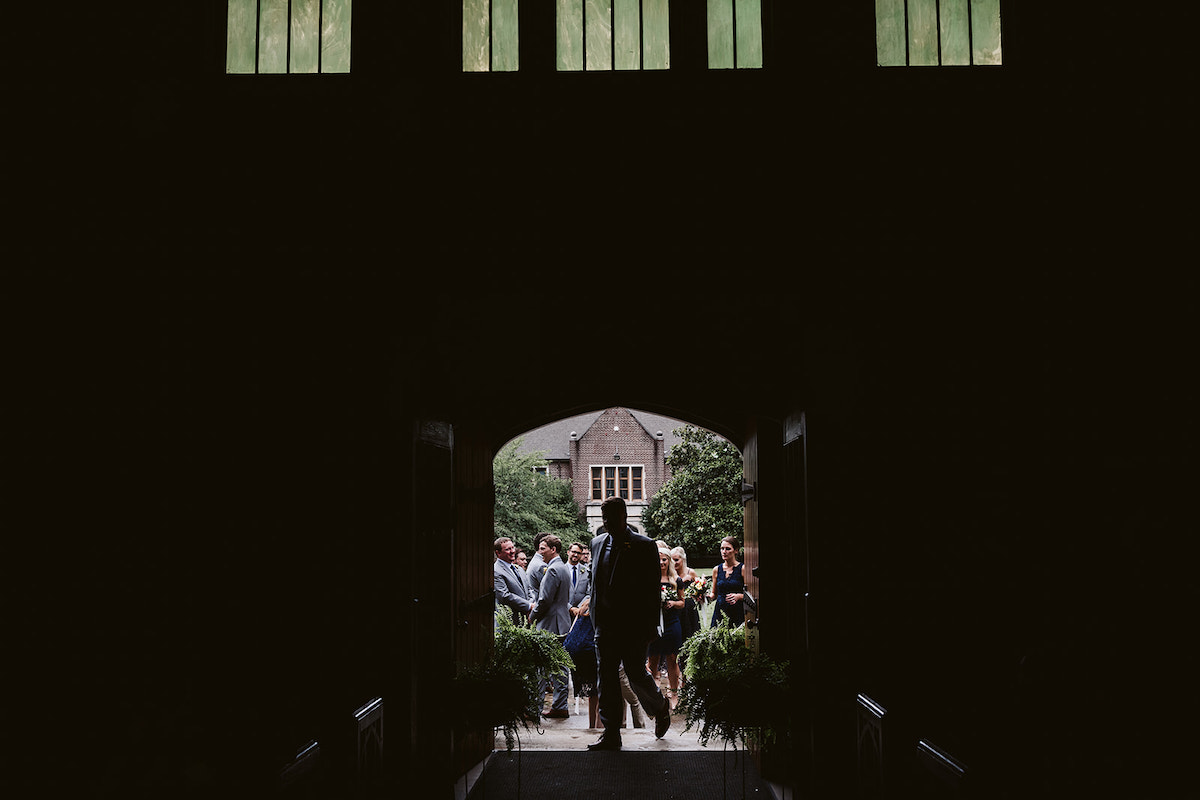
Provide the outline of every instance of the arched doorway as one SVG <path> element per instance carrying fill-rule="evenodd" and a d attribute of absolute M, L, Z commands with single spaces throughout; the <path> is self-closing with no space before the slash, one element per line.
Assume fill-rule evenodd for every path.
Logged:
<path fill-rule="evenodd" d="M 763 648 L 793 657 L 807 658 L 806 627 L 807 569 L 800 569 L 807 546 L 804 522 L 803 461 L 794 445 L 803 446 L 803 427 L 798 414 L 781 422 L 751 414 L 715 419 L 673 404 L 640 403 L 637 408 L 712 430 L 742 450 L 744 498 L 743 532 L 749 589 L 775 621 L 762 633 Z M 574 407 L 462 422 L 444 427 L 416 425 L 416 472 L 430 465 L 451 480 L 443 498 L 425 498 L 434 505 L 448 501 L 452 509 L 452 566 L 445 588 L 449 612 L 440 620 L 448 634 L 442 642 L 454 662 L 482 658 L 491 640 L 492 503 L 491 462 L 499 448 L 516 435 L 563 418 L 601 412 L 611 406 Z M 464 736 L 452 736 L 447 723 L 438 721 L 436 713 L 421 714 L 422 701 L 415 701 L 414 716 L 442 730 L 433 741 L 450 741 L 450 771 L 457 777 L 491 753 L 491 732 L 480 731 Z M 808 768 L 803 763 L 786 766 L 786 782 L 794 785 L 804 778 L 796 770 Z M 762 584 L 754 568 L 767 563 L 773 564 L 770 581 Z M 431 434 L 441 442 L 421 441 Z M 791 439 L 786 441 L 785 426 L 790 426 Z M 798 605 L 790 600 L 798 597 L 806 600 Z"/>

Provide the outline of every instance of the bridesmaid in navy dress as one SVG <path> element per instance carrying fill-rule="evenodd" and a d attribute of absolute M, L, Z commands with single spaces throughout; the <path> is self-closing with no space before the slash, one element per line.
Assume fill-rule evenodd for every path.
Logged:
<path fill-rule="evenodd" d="M 680 596 L 685 596 L 688 589 L 699 577 L 695 570 L 688 565 L 686 552 L 682 546 L 677 546 L 671 550 L 671 555 L 675 568 L 679 584 Z M 701 629 L 700 612 L 700 604 L 704 599 L 705 595 L 700 595 L 694 599 L 685 597 L 685 606 L 681 614 L 682 637 L 685 642 L 694 633 Z"/>
<path fill-rule="evenodd" d="M 680 584 L 670 551 L 664 547 L 660 547 L 660 585 L 663 599 L 662 606 L 663 632 L 661 637 L 649 645 L 648 652 L 648 664 L 651 674 L 658 677 L 660 667 L 665 665 L 670 689 L 668 697 L 670 708 L 674 709 L 678 699 L 679 678 L 678 653 L 682 643 L 682 629 L 680 615 L 685 606 L 685 602 L 680 593 Z"/>
<path fill-rule="evenodd" d="M 691 635 L 701 630 L 700 608 L 706 597 L 706 593 L 691 597 L 686 597 L 686 592 L 700 578 L 695 570 L 688 565 L 686 552 L 682 546 L 677 546 L 670 551 L 677 575 L 680 596 L 684 598 L 685 605 L 680 615 L 682 641 L 686 642 Z M 680 676 L 680 687 L 686 682 L 685 669 L 686 659 L 682 652 L 677 656 L 677 664 Z"/>
<path fill-rule="evenodd" d="M 730 535 L 721 539 L 720 552 L 724 563 L 714 568 L 712 586 L 708 599 L 716 601 L 711 625 L 718 625 L 722 616 L 728 619 L 732 627 L 736 627 L 744 622 L 744 607 L 742 602 L 745 596 L 745 584 L 742 573 L 743 564 L 737 560 L 737 540 Z"/>

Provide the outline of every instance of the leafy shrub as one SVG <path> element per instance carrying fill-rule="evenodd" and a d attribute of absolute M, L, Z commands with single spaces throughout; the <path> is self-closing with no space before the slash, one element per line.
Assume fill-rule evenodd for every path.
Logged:
<path fill-rule="evenodd" d="M 706 746 L 713 737 L 736 746 L 746 743 L 747 734 L 751 734 L 766 742 L 774 741 L 778 730 L 786 727 L 785 717 L 790 689 L 787 662 L 778 662 L 765 654 L 756 654 L 745 645 L 745 625 L 732 626 L 727 618 L 722 617 L 718 624 L 694 633 L 681 647 L 680 658 L 687 660 L 684 672 L 685 682 L 680 692 L 679 712 L 684 715 L 686 732 L 699 725 L 699 742 Z"/>
<path fill-rule="evenodd" d="M 484 664 L 460 666 L 457 679 L 459 687 L 466 690 L 464 712 L 475 722 L 503 728 L 507 749 L 512 751 L 518 726 L 528 729 L 530 720 L 540 720 L 542 697 L 539 689 L 543 679 L 572 668 L 573 664 L 559 637 L 548 631 L 516 624 L 511 608 L 502 606 L 497 610 L 494 646 Z"/>

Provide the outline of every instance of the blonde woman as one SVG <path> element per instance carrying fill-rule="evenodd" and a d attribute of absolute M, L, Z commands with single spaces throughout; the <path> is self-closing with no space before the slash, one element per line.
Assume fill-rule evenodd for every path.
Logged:
<path fill-rule="evenodd" d="M 698 577 L 696 571 L 688 565 L 687 554 L 682 546 L 678 546 L 670 550 L 670 552 L 677 576 L 686 583 L 693 583 Z"/>
<path fill-rule="evenodd" d="M 650 674 L 657 676 L 661 664 L 665 663 L 670 690 L 668 698 L 672 711 L 678 701 L 679 673 L 677 661 L 678 652 L 682 642 L 682 630 L 680 616 L 686 604 L 682 597 L 680 585 L 670 550 L 665 547 L 659 547 L 660 571 L 660 584 L 662 599 L 663 634 L 659 639 L 651 643 L 648 650 Z"/>

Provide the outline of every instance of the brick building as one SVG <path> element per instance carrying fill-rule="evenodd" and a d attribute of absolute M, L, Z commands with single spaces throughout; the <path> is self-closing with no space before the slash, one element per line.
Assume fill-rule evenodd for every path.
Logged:
<path fill-rule="evenodd" d="M 650 499 L 671 476 L 664 457 L 679 440 L 672 431 L 686 424 L 678 420 L 646 412 L 616 407 L 601 411 L 569 417 L 523 434 L 522 453 L 543 451 L 548 463 L 545 471 L 551 476 L 572 481 L 575 500 L 586 512 L 590 530 L 594 532 L 601 526 L 600 505 L 606 497 L 618 494 L 626 500 L 631 524 L 641 528 L 641 516 Z"/>

